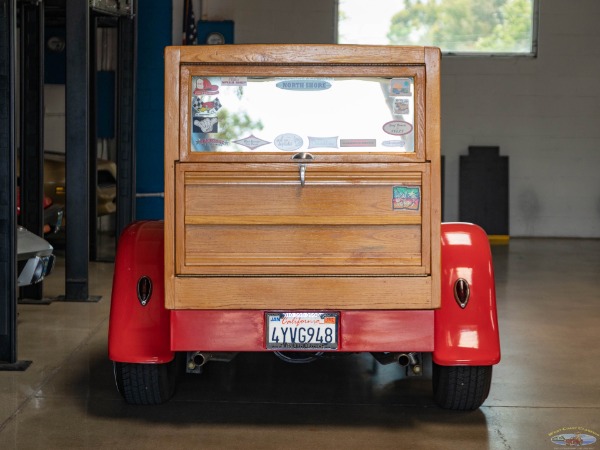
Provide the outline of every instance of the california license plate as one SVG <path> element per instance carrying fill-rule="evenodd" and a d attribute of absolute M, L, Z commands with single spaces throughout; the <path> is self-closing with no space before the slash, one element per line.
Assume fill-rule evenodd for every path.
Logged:
<path fill-rule="evenodd" d="M 338 346 L 338 335 L 339 313 L 323 312 L 303 312 L 301 313 L 266 313 L 266 348 L 277 350 L 310 350 L 319 349 L 336 350 Z"/>

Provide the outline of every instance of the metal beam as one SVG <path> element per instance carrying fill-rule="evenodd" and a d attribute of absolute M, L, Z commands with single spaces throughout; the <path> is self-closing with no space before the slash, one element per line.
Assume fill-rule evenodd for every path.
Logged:
<path fill-rule="evenodd" d="M 43 125 L 44 97 L 43 93 L 44 77 L 44 51 L 44 19 L 43 2 L 37 3 L 20 2 L 20 152 L 20 224 L 39 236 L 43 236 L 43 164 L 44 140 Z M 36 300 L 41 300 L 43 296 L 43 283 L 32 285 L 21 288 L 21 297 Z"/>
<path fill-rule="evenodd" d="M 90 63 L 89 59 L 90 37 L 90 12 L 88 2 L 79 0 L 66 0 L 66 179 L 66 214 L 67 218 L 66 231 L 65 301 L 97 301 L 97 298 L 89 298 L 89 219 L 90 200 L 89 165 L 90 154 L 89 147 L 89 121 Z"/>
<path fill-rule="evenodd" d="M 17 286 L 16 261 L 17 248 L 16 241 L 16 206 L 15 139 L 15 58 L 16 0 L 0 0 L 0 370 L 25 370 L 31 362 L 17 360 L 17 351 L 16 290 Z"/>
<path fill-rule="evenodd" d="M 137 17 L 133 16 L 120 16 L 118 24 L 118 57 L 117 80 L 117 194 L 116 235 L 117 240 L 126 226 L 135 219 L 135 81 L 137 45 Z"/>

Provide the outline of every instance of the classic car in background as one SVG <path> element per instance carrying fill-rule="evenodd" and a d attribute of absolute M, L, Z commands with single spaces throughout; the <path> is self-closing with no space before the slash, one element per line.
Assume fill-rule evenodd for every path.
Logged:
<path fill-rule="evenodd" d="M 60 230 L 62 223 L 64 213 L 64 209 L 63 205 L 54 203 L 54 201 L 49 197 L 45 195 L 43 201 L 43 213 L 44 217 L 43 234 L 57 233 Z M 21 212 L 20 187 L 17 187 L 17 213 L 19 216 Z"/>
<path fill-rule="evenodd" d="M 97 215 L 102 216 L 116 212 L 116 165 L 113 161 L 97 158 L 97 186 L 96 190 L 97 202 Z M 66 184 L 65 157 L 64 153 L 50 152 L 46 151 L 44 154 L 44 194 L 52 199 L 55 203 L 59 203 L 65 204 Z"/>
<path fill-rule="evenodd" d="M 18 275 L 18 286 L 20 287 L 38 283 L 51 273 L 54 267 L 55 257 L 53 254 L 53 248 L 47 241 L 20 226 L 17 229 L 17 253 Z"/>

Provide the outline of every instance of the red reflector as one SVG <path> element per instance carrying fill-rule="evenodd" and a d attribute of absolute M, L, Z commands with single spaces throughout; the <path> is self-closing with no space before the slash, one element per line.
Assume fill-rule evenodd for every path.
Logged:
<path fill-rule="evenodd" d="M 460 278 L 455 282 L 454 289 L 454 295 L 457 302 L 461 308 L 465 308 L 468 302 L 470 295 L 470 290 L 468 282 L 464 279 Z"/>

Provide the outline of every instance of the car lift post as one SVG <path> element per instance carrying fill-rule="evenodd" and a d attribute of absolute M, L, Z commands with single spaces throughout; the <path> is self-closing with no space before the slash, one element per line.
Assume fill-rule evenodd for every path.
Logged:
<path fill-rule="evenodd" d="M 20 152 L 20 224 L 34 234 L 43 237 L 43 186 L 44 114 L 44 2 L 33 0 L 28 2 L 20 1 Z M 20 288 L 20 299 L 27 299 L 28 303 L 48 304 L 48 301 L 42 303 L 43 293 L 43 282 Z"/>
<path fill-rule="evenodd" d="M 118 56 L 117 79 L 117 200 L 116 225 L 116 237 L 117 241 L 125 227 L 135 219 L 135 84 L 136 63 L 137 47 L 137 1 L 132 1 L 133 14 L 129 16 L 120 16 L 118 20 Z"/>
<path fill-rule="evenodd" d="M 15 57 L 16 0 L 0 0 L 0 283 L 1 288 L 0 295 L 0 370 L 21 371 L 27 369 L 31 361 L 17 361 L 16 289 L 17 285 L 16 266 L 16 190 L 15 155 Z"/>
<path fill-rule="evenodd" d="M 89 211 L 90 195 L 89 172 L 90 163 L 89 138 L 89 130 L 90 54 L 89 50 L 90 38 L 90 10 L 88 2 L 77 0 L 66 0 L 66 7 L 66 89 L 66 128 L 67 132 L 66 143 L 66 211 L 68 223 L 66 228 L 65 294 L 64 301 L 93 302 L 100 300 L 97 296 L 89 296 L 88 290 L 89 286 Z"/>

